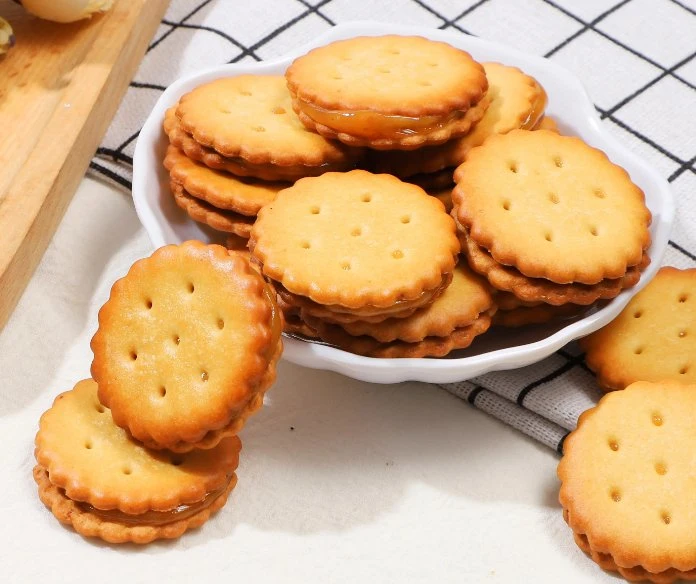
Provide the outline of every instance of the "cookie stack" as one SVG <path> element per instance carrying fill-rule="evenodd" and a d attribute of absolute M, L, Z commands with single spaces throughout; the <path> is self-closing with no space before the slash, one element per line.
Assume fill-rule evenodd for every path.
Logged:
<path fill-rule="evenodd" d="M 41 499 L 61 522 L 72 525 L 81 535 L 98 537 L 113 543 L 146 543 L 159 538 L 173 538 L 205 522 L 212 512 L 222 507 L 236 482 L 235 471 L 241 446 L 237 435 L 248 416 L 261 407 L 264 393 L 275 380 L 275 368 L 282 351 L 280 336 L 282 324 L 273 292 L 244 256 L 215 245 L 191 242 L 160 248 L 150 257 L 135 263 L 126 276 L 114 284 L 109 299 L 99 312 L 99 328 L 92 341 L 92 379 L 79 382 L 73 390 L 58 396 L 52 407 L 42 416 L 36 442 L 34 474 Z"/>
<path fill-rule="evenodd" d="M 459 246 L 454 223 L 441 204 L 418 187 L 388 175 L 376 175 L 363 170 L 355 170 L 347 173 L 327 173 L 319 177 L 301 179 L 292 187 L 281 192 L 272 204 L 263 208 L 252 230 L 249 246 L 264 275 L 271 279 L 288 311 L 316 336 L 356 353 L 373 356 L 435 356 L 468 345 L 474 337 L 487 329 L 493 307 L 487 284 L 464 267 L 455 271 Z"/>
<path fill-rule="evenodd" d="M 631 180 L 625 170 L 609 161 L 604 153 L 591 147 L 578 138 L 561 136 L 548 130 L 514 130 L 506 134 L 490 136 L 483 145 L 470 151 L 465 161 L 456 170 L 452 212 L 467 259 L 473 270 L 485 276 L 491 285 L 501 293 L 500 306 L 516 312 L 516 322 L 524 322 L 523 314 L 532 308 L 538 323 L 539 314 L 551 317 L 573 311 L 572 306 L 587 306 L 598 300 L 613 298 L 623 289 L 635 285 L 648 262 L 650 213 L 645 205 L 643 193 Z"/>
<path fill-rule="evenodd" d="M 330 170 L 346 170 L 354 167 L 363 150 L 327 140 L 317 134 L 308 132 L 293 113 L 291 101 L 283 76 L 246 75 L 237 77 L 219 79 L 196 88 L 181 98 L 178 104 L 167 112 L 163 127 L 170 141 L 165 164 L 170 173 L 171 189 L 176 202 L 191 218 L 216 230 L 247 238 L 259 209 L 272 200 L 276 193 L 301 177 L 314 176 Z"/>
<path fill-rule="evenodd" d="M 618 572 L 629 581 L 647 581 L 662 584 L 696 579 L 696 550 L 693 533 L 696 528 L 696 509 L 693 504 L 693 458 L 694 436 L 693 421 L 696 416 L 696 386 L 663 379 L 659 382 L 637 381 L 622 391 L 611 392 L 603 397 L 596 406 L 580 415 L 577 428 L 564 441 L 564 454 L 557 471 L 561 484 L 559 497 L 565 519 L 572 530 L 576 544 L 604 569 Z"/>

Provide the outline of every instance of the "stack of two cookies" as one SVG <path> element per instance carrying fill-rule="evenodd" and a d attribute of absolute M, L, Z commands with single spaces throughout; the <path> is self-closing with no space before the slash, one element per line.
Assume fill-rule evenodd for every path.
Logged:
<path fill-rule="evenodd" d="M 354 167 L 361 151 L 325 139 L 306 130 L 292 111 L 291 101 L 282 76 L 243 76 L 219 79 L 196 88 L 181 98 L 178 104 L 167 111 L 163 127 L 170 143 L 164 163 L 170 174 L 170 186 L 176 202 L 191 218 L 216 230 L 247 238 L 259 209 L 273 200 L 277 192 L 301 177 L 317 175 L 329 170 L 340 171 Z"/>
<path fill-rule="evenodd" d="M 578 138 L 561 136 L 549 131 L 515 130 L 507 134 L 492 136 L 481 146 L 471 151 L 455 173 L 456 186 L 452 194 L 454 206 L 452 213 L 457 223 L 463 248 L 472 269 L 485 276 L 498 293 L 496 298 L 500 308 L 495 320 L 512 326 L 543 321 L 577 312 L 596 301 L 615 297 L 624 289 L 636 284 L 649 261 L 646 250 L 650 242 L 651 215 L 645 204 L 643 193 L 631 180 L 626 171 L 611 162 L 604 153 L 591 147 Z"/>
<path fill-rule="evenodd" d="M 465 266 L 455 267 L 460 248 L 453 222 L 439 202 L 418 188 L 388 175 L 374 175 L 362 169 L 345 173 L 328 173 L 319 177 L 302 179 L 291 188 L 280 193 L 273 204 L 263 208 L 252 230 L 249 247 L 260 268 L 276 287 L 292 330 L 321 339 L 352 352 L 373 357 L 407 357 L 442 356 L 454 349 L 464 347 L 489 327 L 493 304 L 487 284 Z"/>
<path fill-rule="evenodd" d="M 264 393 L 275 379 L 275 367 L 282 351 L 281 322 L 273 292 L 243 256 L 220 247 L 190 242 L 177 246 L 167 246 L 135 264 L 124 278 L 114 284 L 110 297 L 99 313 L 99 328 L 92 341 L 92 378 L 78 383 L 74 389 L 58 396 L 50 409 L 42 416 L 36 442 L 34 475 L 41 499 L 61 522 L 69 524 L 82 535 L 97 537 L 113 543 L 146 543 L 159 538 L 174 538 L 204 523 L 212 513 L 223 506 L 236 483 L 236 471 L 241 444 L 237 435 L 248 416 L 262 406 Z"/>

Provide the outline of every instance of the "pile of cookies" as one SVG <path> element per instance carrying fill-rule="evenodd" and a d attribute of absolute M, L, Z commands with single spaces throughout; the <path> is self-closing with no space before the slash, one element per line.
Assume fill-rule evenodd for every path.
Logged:
<path fill-rule="evenodd" d="M 483 145 L 472 150 L 455 172 L 456 186 L 452 193 L 454 208 L 452 214 L 457 223 L 463 247 L 472 268 L 484 276 L 498 292 L 505 319 L 531 311 L 550 314 L 571 314 L 596 301 L 614 298 L 625 288 L 635 285 L 649 262 L 647 251 L 650 241 L 651 214 L 645 205 L 643 192 L 631 181 L 625 170 L 611 162 L 604 153 L 591 147 L 578 138 L 564 136 L 548 131 L 513 130 L 507 133 L 491 136 Z"/>
<path fill-rule="evenodd" d="M 262 271 L 273 283 L 283 303 L 293 309 L 312 335 L 359 354 L 383 357 L 442 356 L 454 349 L 468 346 L 475 336 L 488 329 L 494 305 L 486 283 L 462 264 L 455 270 L 460 249 L 453 221 L 444 211 L 441 203 L 415 186 L 388 175 L 376 175 L 363 170 L 355 170 L 347 173 L 327 173 L 319 177 L 302 179 L 291 188 L 281 192 L 272 205 L 263 208 L 252 230 L 249 246 Z"/>
<path fill-rule="evenodd" d="M 61 522 L 71 525 L 77 532 L 113 543 L 146 543 L 161 538 L 174 538 L 203 523 L 225 503 L 234 486 L 241 443 L 237 435 L 248 416 L 261 407 L 264 394 L 274 381 L 276 364 L 282 352 L 282 319 L 275 302 L 275 294 L 244 256 L 217 245 L 188 242 L 181 245 L 160 247 L 151 257 L 136 262 L 125 277 L 117 281 L 99 315 L 99 327 L 92 340 L 92 378 L 78 383 L 74 389 L 58 396 L 50 409 L 42 415 L 36 441 L 34 477 L 39 486 L 39 497 Z"/>
<path fill-rule="evenodd" d="M 171 178 L 170 184 L 176 203 L 194 219 L 217 230 L 247 238 L 258 210 L 273 199 L 276 193 L 300 178 L 353 168 L 362 151 L 327 140 L 307 130 L 292 112 L 292 104 L 283 76 L 245 76 L 219 79 L 195 89 L 181 98 L 180 102 L 166 113 L 164 128 L 170 142 L 165 163 Z"/>
<path fill-rule="evenodd" d="M 576 430 L 565 440 L 563 457 L 558 467 L 558 476 L 562 483 L 559 497 L 566 521 L 571 528 L 577 545 L 604 569 L 617 571 L 628 580 L 648 580 L 659 584 L 696 578 L 696 547 L 693 540 L 696 518 L 693 502 L 693 475 L 692 452 L 694 441 L 693 421 L 696 416 L 696 389 L 693 364 L 694 346 L 693 328 L 696 324 L 693 290 L 696 283 L 696 269 L 681 270 L 670 266 L 660 269 L 652 281 L 632 299 L 618 317 L 604 327 L 581 340 L 588 366 L 596 372 L 599 386 L 609 393 L 600 400 L 596 407 L 582 414 Z"/>
<path fill-rule="evenodd" d="M 168 111 L 163 125 L 171 143 L 165 161 L 175 199 L 195 221 L 248 239 L 253 259 L 276 289 L 288 332 L 316 338 L 352 352 L 373 357 L 438 357 L 467 346 L 492 325 L 518 326 L 577 316 L 595 302 L 610 299 L 637 282 L 648 261 L 650 215 L 641 192 L 624 171 L 578 138 L 560 136 L 553 120 L 544 116 L 547 95 L 538 81 L 517 68 L 498 63 L 478 63 L 469 54 L 447 44 L 418 37 L 391 35 L 341 40 L 313 50 L 292 62 L 283 77 L 246 75 L 215 80 L 192 90 Z"/>

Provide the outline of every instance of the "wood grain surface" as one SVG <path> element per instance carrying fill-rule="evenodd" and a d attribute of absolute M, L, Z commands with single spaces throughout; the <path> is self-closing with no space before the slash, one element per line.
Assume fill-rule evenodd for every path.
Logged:
<path fill-rule="evenodd" d="M 9 0 L 0 0 L 0 14 L 12 24 L 18 44 L 0 62 L 0 210 L 0 331 L 5 324 L 28 282 L 79 184 L 168 5 L 168 0 L 117 0 L 111 11 L 77 23 L 59 24 L 37 19 Z"/>

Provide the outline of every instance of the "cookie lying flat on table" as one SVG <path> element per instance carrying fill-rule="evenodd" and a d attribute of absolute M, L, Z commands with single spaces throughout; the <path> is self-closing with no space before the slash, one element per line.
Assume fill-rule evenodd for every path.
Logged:
<path fill-rule="evenodd" d="M 291 100 L 283 76 L 240 75 L 236 77 L 222 78 L 197 87 L 180 99 L 176 112 L 179 126 L 200 145 L 213 150 L 226 158 L 240 159 L 241 166 L 252 165 L 284 169 L 288 167 L 305 168 L 304 177 L 326 171 L 325 165 L 333 165 L 334 170 L 345 170 L 353 167 L 362 152 L 339 143 L 330 141 L 315 133 L 308 132 L 292 111 Z M 235 172 L 232 166 L 227 169 Z"/>
<path fill-rule="evenodd" d="M 696 384 L 696 269 L 681 270 L 673 267 L 662 267 L 652 281 L 642 290 L 635 295 L 621 313 L 607 325 L 579 341 L 586 354 L 587 365 L 596 372 L 599 385 L 606 391 L 621 389 L 638 380 L 651 381 L 670 380 Z"/>
<path fill-rule="evenodd" d="M 347 144 L 382 149 L 415 149 L 427 144 L 438 144 L 465 133 L 482 117 L 488 104 L 486 93 L 488 85 L 483 68 L 467 53 L 448 44 L 419 37 L 390 35 L 375 37 L 360 37 L 338 41 L 315 49 L 294 61 L 285 73 L 295 110 L 304 124 L 321 135 L 339 140 Z"/>
<path fill-rule="evenodd" d="M 192 242 L 161 247 L 150 257 L 137 261 L 125 276 L 113 285 L 110 297 L 99 312 L 99 327 L 91 342 L 93 353 L 92 374 L 99 387 L 99 400 L 111 409 L 114 421 L 147 446 L 184 452 L 196 448 L 211 448 L 227 435 L 236 434 L 248 416 L 262 406 L 264 393 L 275 379 L 275 367 L 282 351 L 281 333 L 282 320 L 275 302 L 275 294 L 243 255 L 218 246 Z"/>
<path fill-rule="evenodd" d="M 58 395 L 52 407 L 42 415 L 36 441 L 34 478 L 39 486 L 39 497 L 61 523 L 71 524 L 79 534 L 100 538 L 111 543 L 132 542 L 142 544 L 158 539 L 179 537 L 188 529 L 200 526 L 216 511 L 224 505 L 237 480 L 235 476 L 241 444 L 236 436 L 223 439 L 212 449 L 195 451 L 185 454 L 149 450 L 132 440 L 124 430 L 113 424 L 110 411 L 98 401 L 96 384 L 92 379 L 79 382 L 72 391 Z"/>
<path fill-rule="evenodd" d="M 696 580 L 696 507 L 694 503 L 693 451 L 696 446 L 694 423 L 696 416 L 696 386 L 665 381 L 660 383 L 636 382 L 623 391 L 606 394 L 596 406 L 581 415 L 576 429 L 564 442 L 564 455 L 558 467 L 558 476 L 562 483 L 559 496 L 566 520 L 573 532 L 577 544 L 603 568 L 616 571 L 629 580 L 647 580 L 661 584 L 681 579 Z"/>

